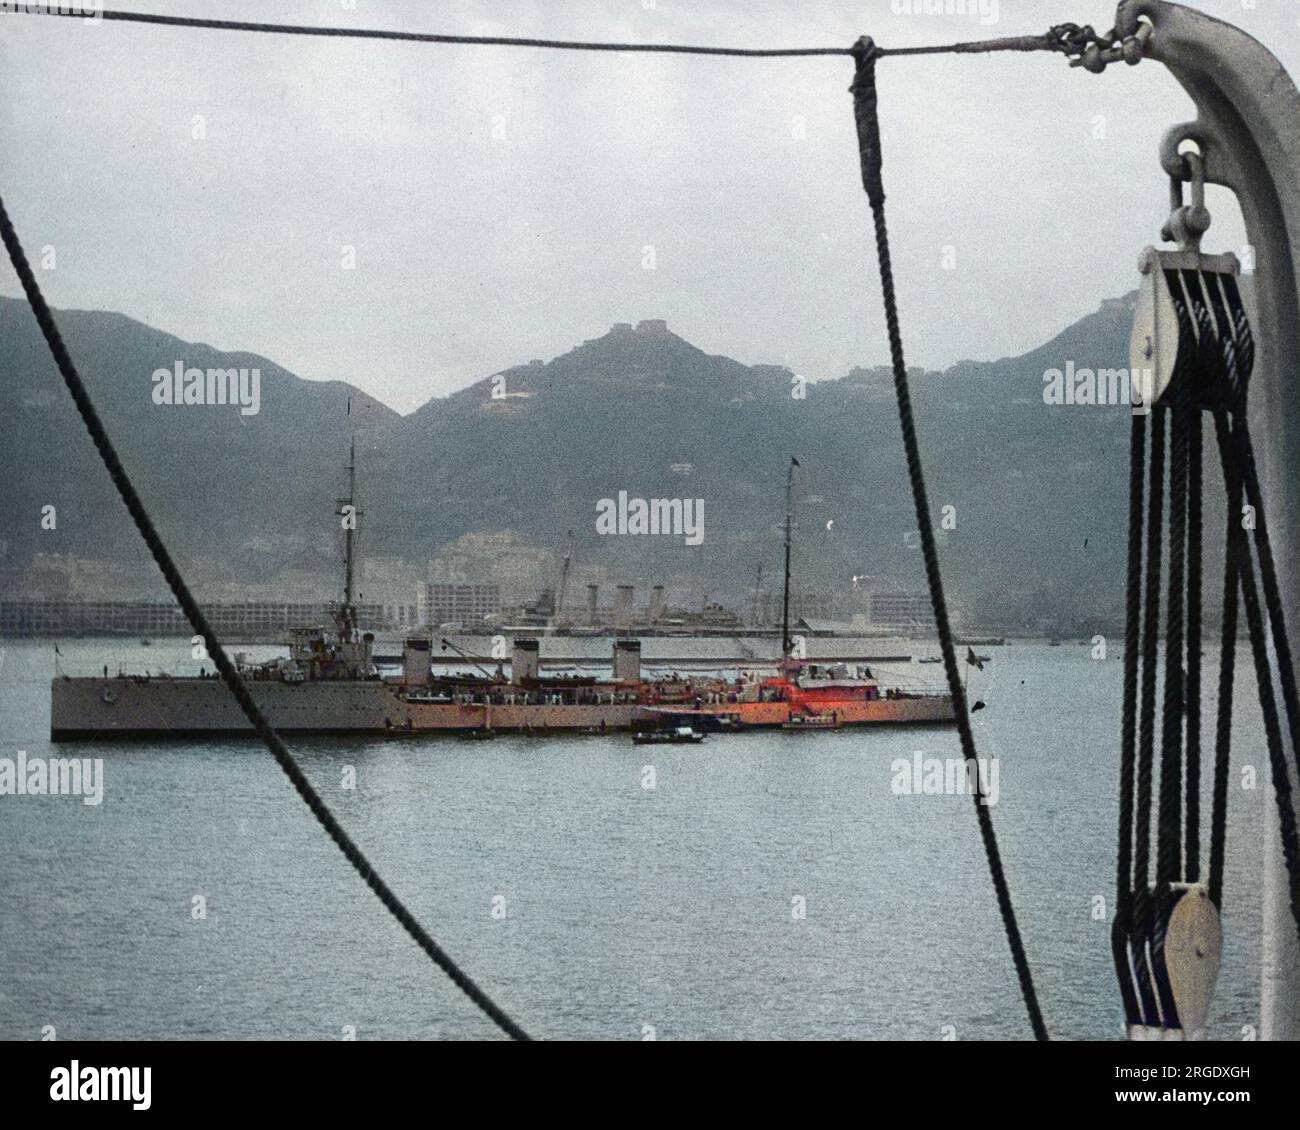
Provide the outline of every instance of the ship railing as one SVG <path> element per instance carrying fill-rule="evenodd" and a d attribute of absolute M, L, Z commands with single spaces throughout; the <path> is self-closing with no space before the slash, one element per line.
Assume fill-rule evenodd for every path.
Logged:
<path fill-rule="evenodd" d="M 907 699 L 942 698 L 952 697 L 947 689 L 891 689 L 889 693 L 881 694 L 876 701 Z"/>

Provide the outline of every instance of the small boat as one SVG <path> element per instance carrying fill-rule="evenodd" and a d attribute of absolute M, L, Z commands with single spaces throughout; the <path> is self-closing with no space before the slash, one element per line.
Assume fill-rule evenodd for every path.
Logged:
<path fill-rule="evenodd" d="M 824 714 L 801 713 L 803 714 L 792 714 L 788 721 L 782 724 L 782 729 L 799 731 L 814 730 L 832 730 L 840 728 L 839 720 L 834 713 Z"/>
<path fill-rule="evenodd" d="M 730 732 L 737 732 L 745 728 L 737 716 L 730 713 L 703 713 L 687 708 L 679 711 L 669 707 L 659 707 L 654 710 L 662 719 L 662 725 L 666 728 L 673 724 L 690 727 L 705 733 Z"/>
<path fill-rule="evenodd" d="M 697 744 L 704 740 L 705 735 L 689 726 L 678 726 L 674 728 L 635 732 L 632 739 L 634 744 Z"/>

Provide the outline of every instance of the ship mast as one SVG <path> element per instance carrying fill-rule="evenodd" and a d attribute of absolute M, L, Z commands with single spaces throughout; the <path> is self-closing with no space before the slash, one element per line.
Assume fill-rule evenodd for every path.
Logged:
<path fill-rule="evenodd" d="M 345 564 L 343 602 L 337 617 L 340 642 L 353 642 L 355 637 L 356 615 L 354 596 L 354 542 L 357 518 L 361 513 L 355 506 L 355 437 L 351 437 L 348 470 L 348 497 L 337 500 L 337 514 L 344 518 L 343 525 L 345 536 Z"/>
<path fill-rule="evenodd" d="M 791 647 L 789 616 L 790 594 L 794 469 L 801 465 L 792 456 L 788 472 L 786 494 L 786 505 L 784 535 L 784 580 L 782 610 L 782 651 L 783 659 L 789 658 Z"/>

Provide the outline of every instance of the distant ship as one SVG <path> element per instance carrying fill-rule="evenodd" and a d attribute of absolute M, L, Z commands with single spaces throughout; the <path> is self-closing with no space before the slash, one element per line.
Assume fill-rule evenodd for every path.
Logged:
<path fill-rule="evenodd" d="M 503 663 L 461 653 L 478 674 L 432 674 L 432 636 L 415 634 L 404 641 L 399 674 L 382 676 L 375 664 L 373 633 L 359 631 L 353 586 L 354 524 L 345 525 L 343 600 L 335 609 L 333 631 L 311 626 L 290 632 L 288 657 L 254 664 L 238 653 L 234 659 L 255 701 L 276 731 L 288 734 L 344 734 L 399 735 L 440 732 L 600 732 L 689 726 L 714 731 L 767 727 L 831 728 L 872 723 L 946 724 L 955 721 L 951 695 L 881 687 L 867 668 L 810 663 L 793 657 L 789 623 L 792 467 L 787 492 L 782 658 L 776 675 L 641 679 L 641 641 L 621 638 L 613 643 L 612 678 L 541 675 L 537 638 L 515 637 L 508 678 Z M 120 675 L 99 677 L 55 676 L 51 686 L 51 739 L 57 741 L 253 733 L 247 719 L 219 676 Z M 349 497 L 338 500 L 339 514 L 355 514 L 355 446 L 349 458 Z"/>

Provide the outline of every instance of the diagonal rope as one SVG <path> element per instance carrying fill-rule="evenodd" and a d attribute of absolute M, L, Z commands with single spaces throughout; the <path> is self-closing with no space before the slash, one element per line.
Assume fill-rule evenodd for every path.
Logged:
<path fill-rule="evenodd" d="M 71 357 L 36 280 L 8 214 L 0 198 L 0 235 L 51 353 L 113 483 L 177 601 L 195 631 L 204 638 L 207 650 L 226 684 L 251 723 L 314 816 L 375 895 L 433 962 L 503 1031 L 518 1041 L 530 1039 L 523 1029 L 501 1010 L 433 939 L 380 876 L 328 808 L 256 704 L 244 682 L 212 630 L 166 548 L 118 456 Z"/>
<path fill-rule="evenodd" d="M 1198 272 L 1182 271 L 1199 343 L 1204 345 L 1202 362 L 1214 387 L 1227 390 L 1227 395 L 1213 410 L 1214 429 L 1231 506 L 1250 493 L 1245 481 L 1250 454 L 1248 434 L 1243 444 L 1237 430 L 1245 433 L 1247 383 L 1253 361 L 1253 346 L 1247 346 L 1248 326 L 1238 325 L 1230 329 L 1229 316 L 1212 284 L 1202 291 Z M 1281 842 L 1288 879 L 1289 899 L 1297 933 L 1300 938 L 1300 844 L 1267 646 L 1266 630 L 1246 530 L 1229 508 L 1228 551 L 1235 560 L 1254 661 L 1278 813 Z M 1256 542 L 1262 573 L 1266 555 L 1271 561 L 1266 538 Z M 1240 345 L 1246 347 L 1247 355 L 1241 355 Z"/>
<path fill-rule="evenodd" d="M 1288 878 L 1288 897 L 1299 940 L 1300 938 L 1300 843 L 1280 724 L 1267 648 L 1266 631 L 1250 553 L 1249 542 L 1239 522 L 1230 520 L 1230 553 L 1234 554 L 1241 585 L 1242 605 L 1245 611 L 1255 667 L 1281 835 L 1282 850 Z M 1243 489 L 1243 472 L 1236 460 L 1237 455 L 1226 410 L 1217 410 L 1214 418 L 1217 443 L 1230 496 L 1241 497 Z"/>
<path fill-rule="evenodd" d="M 852 87 L 864 183 L 873 215 L 884 306 L 903 443 L 921 541 L 928 585 L 963 753 L 968 767 L 976 762 L 977 756 L 964 689 L 962 685 L 942 582 L 910 396 L 894 288 L 885 214 L 875 76 L 876 47 L 871 39 L 864 37 L 854 46 L 858 70 Z M 972 795 L 998 905 L 1033 1032 L 1037 1040 L 1048 1039 L 1011 900 L 990 813 L 977 771 Z"/>

